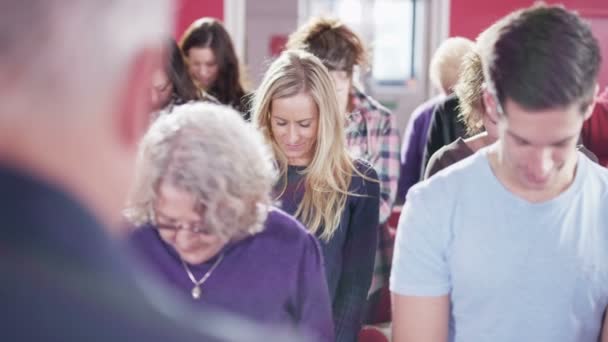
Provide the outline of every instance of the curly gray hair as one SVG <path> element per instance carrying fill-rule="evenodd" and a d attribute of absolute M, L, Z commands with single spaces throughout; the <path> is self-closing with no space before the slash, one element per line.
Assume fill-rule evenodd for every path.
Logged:
<path fill-rule="evenodd" d="M 156 198 L 158 187 L 161 182 L 166 182 L 194 195 L 205 208 L 203 224 L 219 236 L 234 241 L 261 231 L 272 202 L 270 193 L 277 176 L 272 153 L 265 143 L 260 133 L 252 126 L 245 122 L 237 112 L 227 107 L 208 103 L 197 103 L 177 106 L 171 114 L 161 116 L 152 125 L 141 142 L 137 161 L 135 182 L 130 199 L 124 214 L 130 222 L 138 226 L 153 222 L 150 208 Z"/>

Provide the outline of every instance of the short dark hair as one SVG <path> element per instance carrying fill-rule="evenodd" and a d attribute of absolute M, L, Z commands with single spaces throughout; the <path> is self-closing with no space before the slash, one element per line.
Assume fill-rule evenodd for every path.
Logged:
<path fill-rule="evenodd" d="M 508 98 L 529 110 L 539 110 L 562 107 L 578 104 L 583 113 L 592 102 L 601 60 L 600 51 L 597 40 L 593 35 L 588 24 L 583 21 L 576 13 L 567 10 L 561 6 L 548 6 L 541 4 L 515 12 L 505 18 L 505 22 L 494 39 L 485 55 L 484 68 L 486 80 L 502 105 Z"/>
<path fill-rule="evenodd" d="M 223 104 L 231 105 L 241 112 L 244 111 L 242 99 L 245 94 L 244 88 L 241 82 L 240 67 L 238 59 L 236 55 L 231 37 L 221 22 L 215 18 L 204 17 L 193 22 L 184 33 L 181 40 L 180 45 L 182 53 L 187 56 L 191 48 L 209 48 L 213 51 L 219 70 L 217 79 L 207 92 L 214 96 Z"/>
<path fill-rule="evenodd" d="M 321 60 L 328 70 L 333 71 L 344 71 L 351 75 L 355 65 L 361 67 L 365 67 L 367 63 L 367 52 L 361 39 L 357 34 L 340 21 L 334 18 L 314 17 L 290 36 L 286 45 L 287 49 L 301 49 L 313 54 Z"/>

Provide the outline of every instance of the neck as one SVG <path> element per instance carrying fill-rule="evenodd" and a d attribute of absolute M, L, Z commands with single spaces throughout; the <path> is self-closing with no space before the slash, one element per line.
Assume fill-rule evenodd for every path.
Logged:
<path fill-rule="evenodd" d="M 488 157 L 491 168 L 498 181 L 509 191 L 515 195 L 529 202 L 536 203 L 547 201 L 556 197 L 569 188 L 575 179 L 576 173 L 577 159 L 567 161 L 559 172 L 551 185 L 542 189 L 531 189 L 524 186 L 517 179 L 514 171 L 511 171 L 512 166 L 509 165 L 500 151 L 500 143 L 498 142 L 491 147 L 488 153 Z"/>
<path fill-rule="evenodd" d="M 311 161 L 312 158 L 288 158 L 287 162 L 288 166 L 306 167 L 307 166 L 311 163 L 312 159 Z"/>

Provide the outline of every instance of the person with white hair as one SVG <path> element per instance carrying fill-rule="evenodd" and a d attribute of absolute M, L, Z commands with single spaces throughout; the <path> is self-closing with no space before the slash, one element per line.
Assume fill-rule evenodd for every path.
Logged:
<path fill-rule="evenodd" d="M 449 82 L 452 86 L 450 95 L 446 97 L 437 104 L 433 110 L 426 138 L 426 143 L 422 156 L 422 160 L 420 172 L 420 180 L 424 176 L 430 157 L 438 150 L 444 146 L 451 143 L 460 137 L 467 137 L 466 127 L 464 123 L 460 121 L 458 107 L 459 109 L 460 101 L 458 95 L 453 93 L 453 88 L 458 81 L 461 70 L 461 65 L 465 55 L 474 49 L 475 44 L 472 40 L 465 38 L 456 38 L 450 45 L 445 47 L 447 49 L 445 56 L 458 56 L 457 59 L 450 63 L 452 67 L 451 71 L 438 80 L 444 84 Z M 433 73 L 430 77 L 433 78 Z"/>
<path fill-rule="evenodd" d="M 333 341 L 333 328 L 329 295 L 324 273 L 321 250 L 315 238 L 295 218 L 272 206 L 271 192 L 277 176 L 271 151 L 265 144 L 261 133 L 243 120 L 237 112 L 229 107 L 211 104 L 187 104 L 175 108 L 171 115 L 162 115 L 152 125 L 140 145 L 135 184 L 125 215 L 137 228 L 132 235 L 130 241 L 137 254 L 166 283 L 197 308 L 217 308 L 266 324 L 292 326 L 303 335 L 313 336 L 315 341 Z"/>
<path fill-rule="evenodd" d="M 134 270 L 124 252 L 110 236 L 122 234 L 118 224 L 130 184 L 137 143 L 149 121 L 149 86 L 154 69 L 161 67 L 163 45 L 172 27 L 170 0 L 131 0 L 109 1 L 67 0 L 5 0 L 0 3 L 0 71 L 3 78 L 0 93 L 0 269 L 2 276 L 0 341 L 205 341 L 264 340 L 252 326 L 244 323 L 225 330 L 227 320 L 216 314 L 192 315 L 157 287 L 151 288 L 148 279 Z"/>
<path fill-rule="evenodd" d="M 411 114 L 404 132 L 401 149 L 401 166 L 396 203 L 402 204 L 405 200 L 409 188 L 418 182 L 423 175 L 421 174 L 422 164 L 430 126 L 435 108 L 454 92 L 454 87 L 457 83 L 463 58 L 471 50 L 472 42 L 466 38 L 458 37 L 452 37 L 443 41 L 435 52 L 429 66 L 429 77 L 434 88 L 440 93 L 418 106 Z"/>

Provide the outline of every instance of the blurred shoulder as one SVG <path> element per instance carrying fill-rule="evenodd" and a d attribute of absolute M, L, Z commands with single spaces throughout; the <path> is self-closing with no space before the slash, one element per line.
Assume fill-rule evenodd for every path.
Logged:
<path fill-rule="evenodd" d="M 376 116 L 380 118 L 383 117 L 388 118 L 394 115 L 392 112 L 378 101 L 369 95 L 365 93 L 361 90 L 355 87 L 354 94 L 356 102 L 358 109 L 362 110 L 364 116 Z"/>
<path fill-rule="evenodd" d="M 586 174 L 584 178 L 590 186 L 592 188 L 603 198 L 601 199 L 606 201 L 608 207 L 608 168 L 602 166 L 591 159 L 583 152 L 579 150 L 579 163 L 583 163 L 578 167 L 583 166 L 586 170 Z"/>
<path fill-rule="evenodd" d="M 353 175 L 349 189 L 350 192 L 362 195 L 370 195 L 374 196 L 379 194 L 379 189 L 380 185 L 378 173 L 374 168 L 368 161 L 361 159 L 355 159 L 353 163 L 355 167 L 356 171 L 353 171 Z"/>
<path fill-rule="evenodd" d="M 370 178 L 374 180 L 378 180 L 378 176 L 377 172 L 372 165 L 368 161 L 363 159 L 358 158 L 353 160 L 353 165 L 355 166 L 356 172 L 352 173 L 355 178 L 361 178 L 361 174 L 367 178 Z"/>
<path fill-rule="evenodd" d="M 486 172 L 490 172 L 487 157 L 485 151 L 478 151 L 478 152 L 461 160 L 456 161 L 439 170 L 430 177 L 418 183 L 411 188 L 408 193 L 406 202 L 415 198 L 419 198 L 430 203 L 433 202 L 444 202 L 447 200 L 458 200 L 459 196 L 465 192 L 477 191 L 487 177 L 483 177 Z"/>
<path fill-rule="evenodd" d="M 313 237 L 304 226 L 304 225 L 291 215 L 274 206 L 270 208 L 265 224 L 265 229 L 258 235 L 274 238 L 278 238 L 282 240 L 289 241 L 296 243 L 306 241 Z"/>

